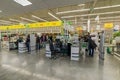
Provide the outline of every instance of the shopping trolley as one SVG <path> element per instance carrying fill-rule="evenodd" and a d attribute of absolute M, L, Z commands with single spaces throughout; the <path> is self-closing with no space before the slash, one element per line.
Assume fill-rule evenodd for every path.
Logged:
<path fill-rule="evenodd" d="M 82 41 L 81 43 L 80 41 L 80 53 L 81 57 L 83 55 L 88 55 L 88 42 L 86 42 Z"/>

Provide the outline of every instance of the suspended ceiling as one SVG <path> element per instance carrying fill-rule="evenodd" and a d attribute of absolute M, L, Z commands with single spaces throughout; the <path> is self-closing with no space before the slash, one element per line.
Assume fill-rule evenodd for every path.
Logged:
<path fill-rule="evenodd" d="M 52 12 L 54 15 L 58 17 L 62 20 L 66 20 L 70 21 L 71 20 L 75 20 L 75 18 L 76 18 L 78 23 L 83 22 L 87 22 L 88 17 L 89 18 L 93 18 L 92 19 L 96 17 L 98 15 L 91 16 L 79 17 L 66 18 L 68 19 L 65 19 L 61 17 L 67 16 L 71 16 L 80 15 L 89 14 L 100 13 L 109 12 L 120 11 L 120 7 L 112 8 L 105 9 L 95 10 L 93 8 L 98 7 L 109 6 L 114 5 L 118 5 L 120 4 L 120 0 L 28 0 L 33 3 L 32 4 L 32 5 L 24 7 L 19 4 L 15 3 L 13 0 L 1 0 L 0 3 L 0 10 L 2 10 L 2 12 L 0 14 L 0 20 L 4 20 L 11 21 L 8 19 L 13 18 L 11 19 L 16 19 L 22 21 L 26 21 L 19 18 L 22 17 L 24 17 L 30 19 L 35 20 L 39 22 L 41 21 L 39 20 L 37 20 L 32 17 L 31 16 L 31 15 L 35 15 L 48 21 L 53 21 L 57 19 L 55 19 L 49 15 L 48 16 L 48 12 Z M 89 9 L 87 8 L 91 9 L 88 11 L 84 12 L 76 12 L 64 14 L 55 14 L 58 12 L 69 11 L 74 10 L 85 9 Z M 120 16 L 120 13 L 115 13 L 115 14 L 99 15 L 101 17 L 111 17 Z M 81 7 L 77 5 L 79 4 L 83 4 L 81 3 L 86 3 L 84 4 L 86 5 Z M 113 19 L 115 18 L 111 19 L 112 20 L 120 20 L 119 18 L 117 19 Z M 91 11 L 92 8 L 93 9 L 93 11 Z M 27 21 L 25 22 L 29 22 L 29 23 L 31 22 Z M 82 20 L 85 19 L 87 20 Z"/>
<path fill-rule="evenodd" d="M 25 6 L 27 7 L 22 6 L 19 4 L 18 4 L 12 0 L 0 0 L 0 10 L 4 11 L 1 13 L 0 12 L 0 17 L 5 16 L 9 16 L 19 14 L 30 12 L 32 12 L 38 10 L 43 10 L 53 8 L 60 7 L 68 5 L 74 5 L 80 3 L 85 3 L 93 0 L 28 0 L 33 3 L 31 4 L 33 5 Z"/>

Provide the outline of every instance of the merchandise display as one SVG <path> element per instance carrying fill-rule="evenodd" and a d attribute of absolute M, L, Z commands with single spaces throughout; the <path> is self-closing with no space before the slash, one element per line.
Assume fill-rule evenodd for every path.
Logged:
<path fill-rule="evenodd" d="M 120 36 L 119 36 L 115 38 L 116 48 L 116 55 L 117 53 L 120 57 Z"/>

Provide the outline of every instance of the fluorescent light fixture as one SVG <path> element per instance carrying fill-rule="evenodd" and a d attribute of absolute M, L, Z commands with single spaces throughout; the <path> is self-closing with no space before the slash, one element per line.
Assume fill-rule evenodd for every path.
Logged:
<path fill-rule="evenodd" d="M 72 18 L 77 16 L 79 15 L 75 15 L 71 16 L 63 16 L 60 18 Z"/>
<path fill-rule="evenodd" d="M 8 23 L 0 23 L 1 24 L 10 24 Z"/>
<path fill-rule="evenodd" d="M 12 23 L 12 22 L 4 20 L 0 20 L 0 22 L 7 23 Z"/>
<path fill-rule="evenodd" d="M 80 4 L 77 6 L 81 6 L 79 7 L 84 6 L 85 6 L 85 4 Z"/>
<path fill-rule="evenodd" d="M 79 23 L 88 23 L 86 22 L 76 22 Z"/>
<path fill-rule="evenodd" d="M 120 20 L 103 20 L 105 21 L 99 21 L 103 23 L 108 22 L 120 22 Z M 76 22 L 79 23 L 83 23 L 87 24 L 87 22 Z M 91 23 L 96 23 L 96 21 L 91 21 Z"/>
<path fill-rule="evenodd" d="M 32 4 L 30 1 L 26 0 L 14 0 L 15 2 L 22 5 L 23 6 L 27 6 Z"/>
<path fill-rule="evenodd" d="M 66 20 L 69 21 L 76 21 L 74 20 Z"/>
<path fill-rule="evenodd" d="M 52 13 L 48 12 L 49 15 L 58 20 L 61 21 L 58 17 L 54 16 Z"/>
<path fill-rule="evenodd" d="M 9 20 L 17 22 L 22 22 L 22 21 L 14 19 L 12 19 L 10 18 Z"/>
<path fill-rule="evenodd" d="M 115 12 L 110 12 L 98 13 L 90 14 L 78 15 L 68 16 L 64 16 L 60 18 L 69 18 L 76 17 L 80 17 L 91 16 L 100 15 L 111 14 L 120 13 L 120 11 L 113 11 Z"/>
<path fill-rule="evenodd" d="M 55 14 L 64 14 L 76 12 L 80 12 L 89 11 L 91 9 L 81 9 L 77 10 L 73 10 L 69 11 L 58 12 Z"/>
<path fill-rule="evenodd" d="M 100 9 L 104 9 L 111 8 L 120 7 L 120 5 L 111 5 L 113 6 L 109 6 L 99 7 L 93 8 L 96 10 Z"/>
<path fill-rule="evenodd" d="M 103 20 L 105 21 L 100 21 L 103 22 L 120 22 L 120 20 Z"/>
<path fill-rule="evenodd" d="M 37 22 L 37 21 L 29 19 L 22 17 L 20 17 L 21 19 L 32 22 Z"/>
<path fill-rule="evenodd" d="M 120 16 L 117 16 L 113 17 L 101 17 L 100 20 L 111 19 L 120 19 Z M 96 18 L 91 18 L 90 20 L 94 20 Z M 88 20 L 89 19 L 82 19 L 84 20 Z"/>
<path fill-rule="evenodd" d="M 81 9 L 77 10 L 73 10 L 69 11 L 58 12 L 55 14 L 64 14 L 76 12 L 83 12 L 91 10 L 89 9 Z M 114 5 L 110 6 L 98 7 L 94 8 L 94 10 L 105 9 L 111 8 L 120 7 L 120 5 Z"/>
<path fill-rule="evenodd" d="M 32 17 L 38 19 L 42 21 L 49 22 L 46 20 L 41 18 L 34 15 L 32 15 Z"/>
<path fill-rule="evenodd" d="M 83 16 L 88 16 L 99 15 L 112 14 L 116 13 L 120 13 L 120 11 L 116 11 L 112 12 L 108 12 L 100 13 L 90 14 L 80 15 Z"/>
<path fill-rule="evenodd" d="M 120 16 L 116 16 L 114 17 L 104 17 L 99 19 L 119 19 L 120 17 Z"/>
<path fill-rule="evenodd" d="M 11 23 L 6 23 L 0 22 L 0 25 L 11 25 Z"/>

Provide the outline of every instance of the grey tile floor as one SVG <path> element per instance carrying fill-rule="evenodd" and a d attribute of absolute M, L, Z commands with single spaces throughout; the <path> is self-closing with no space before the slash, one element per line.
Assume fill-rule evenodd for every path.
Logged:
<path fill-rule="evenodd" d="M 104 62 L 100 61 L 99 60 L 98 54 L 96 54 L 94 58 L 88 57 L 82 57 L 79 62 L 74 61 L 70 61 L 69 58 L 62 57 L 55 60 L 51 60 L 45 57 L 44 52 L 44 50 L 41 51 L 34 54 L 26 54 L 28 53 L 22 54 L 18 54 L 18 53 L 14 51 L 10 51 L 10 52 L 4 50 L 0 52 L 0 80 L 120 80 L 120 61 L 114 57 L 110 55 L 106 54 L 105 56 L 105 60 Z"/>

